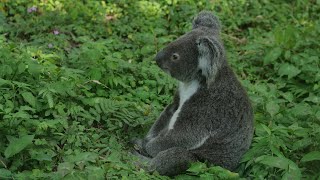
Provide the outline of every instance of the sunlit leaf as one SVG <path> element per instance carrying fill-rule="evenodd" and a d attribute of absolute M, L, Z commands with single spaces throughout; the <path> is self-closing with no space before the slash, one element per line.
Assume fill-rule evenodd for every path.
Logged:
<path fill-rule="evenodd" d="M 205 167 L 206 169 L 206 165 L 205 164 L 200 162 L 195 162 L 197 163 L 193 163 L 189 169 L 186 171 L 192 172 L 196 172 L 194 173 L 201 172 Z"/>

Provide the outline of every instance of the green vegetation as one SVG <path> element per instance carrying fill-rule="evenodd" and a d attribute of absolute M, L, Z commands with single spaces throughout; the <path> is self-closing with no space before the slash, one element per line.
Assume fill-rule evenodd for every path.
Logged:
<path fill-rule="evenodd" d="M 149 174 L 136 166 L 135 159 L 128 154 L 130 147 L 129 140 L 134 137 L 142 136 L 158 116 L 165 105 L 171 102 L 175 87 L 175 81 L 161 71 L 152 60 L 156 52 L 168 43 L 191 29 L 191 21 L 193 16 L 203 9 L 212 10 L 220 17 L 223 25 L 222 35 L 228 54 L 229 62 L 248 91 L 255 110 L 255 135 L 252 146 L 243 158 L 237 173 L 230 172 L 219 167 L 209 167 L 202 163 L 194 163 L 187 173 L 175 179 L 194 179 L 198 178 L 235 179 L 242 177 L 265 179 L 316 179 L 320 177 L 320 32 L 320 0 L 248 0 L 186 1 L 172 0 L 152 1 L 120 0 L 98 1 L 62 0 L 0 0 L 0 179 L 119 179 L 169 179 L 155 174 Z"/>

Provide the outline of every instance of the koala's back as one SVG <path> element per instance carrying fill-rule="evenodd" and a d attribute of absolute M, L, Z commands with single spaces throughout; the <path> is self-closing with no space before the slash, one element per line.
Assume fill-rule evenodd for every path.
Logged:
<path fill-rule="evenodd" d="M 191 151 L 196 154 L 199 159 L 202 159 L 229 169 L 234 169 L 237 165 L 244 152 L 249 149 L 253 134 L 253 114 L 250 102 L 245 91 L 228 65 L 226 65 L 218 73 L 214 83 L 208 88 L 202 86 L 199 90 L 189 101 L 184 104 L 180 115 L 181 121 L 177 121 L 177 126 L 184 126 L 186 130 L 200 126 L 200 128 L 207 132 L 207 136 L 203 137 L 195 147 Z"/>

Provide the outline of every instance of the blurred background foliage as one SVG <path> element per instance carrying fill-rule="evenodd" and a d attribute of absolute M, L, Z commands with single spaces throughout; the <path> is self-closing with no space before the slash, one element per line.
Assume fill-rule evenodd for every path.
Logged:
<path fill-rule="evenodd" d="M 84 0 L 0 0 L 0 179 L 154 179 L 167 179 L 167 177 L 147 173 L 136 165 L 136 160 L 129 155 L 130 147 L 127 140 L 143 135 L 160 113 L 165 105 L 171 102 L 176 82 L 158 68 L 152 60 L 155 54 L 168 43 L 191 29 L 191 21 L 198 12 L 204 9 L 213 11 L 220 19 L 223 25 L 222 36 L 227 50 L 229 62 L 247 90 L 254 107 L 255 115 L 255 135 L 252 146 L 243 158 L 237 171 L 233 172 L 217 167 L 195 162 L 185 174 L 174 178 L 179 179 L 237 179 L 241 177 L 259 179 L 318 179 L 320 175 L 320 59 L 320 0 L 227 0 L 163 0 L 159 1 L 129 0 L 88 1 Z"/>

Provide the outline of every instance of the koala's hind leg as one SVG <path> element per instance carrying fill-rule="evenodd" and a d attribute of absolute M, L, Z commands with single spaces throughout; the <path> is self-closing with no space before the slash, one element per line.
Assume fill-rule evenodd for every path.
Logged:
<path fill-rule="evenodd" d="M 197 159 L 195 155 L 190 152 L 186 149 L 178 147 L 174 147 L 160 152 L 150 161 L 149 170 L 151 171 L 155 171 L 159 172 L 159 174 L 168 176 L 172 176 L 180 174 L 186 171 L 191 163 L 197 161 Z"/>

